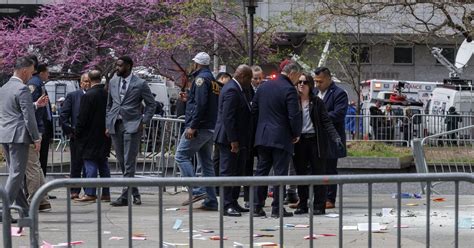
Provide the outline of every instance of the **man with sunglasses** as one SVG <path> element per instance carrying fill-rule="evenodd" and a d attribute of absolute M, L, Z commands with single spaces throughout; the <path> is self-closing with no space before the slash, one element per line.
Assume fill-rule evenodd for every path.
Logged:
<path fill-rule="evenodd" d="M 341 146 L 330 140 L 329 143 L 329 147 L 327 157 L 327 175 L 337 175 L 337 164 L 338 158 L 342 158 L 347 156 L 347 152 L 345 146 L 346 142 L 345 127 L 345 118 L 348 106 L 348 96 L 346 92 L 335 84 L 335 83 L 332 79 L 331 73 L 329 69 L 325 67 L 319 67 L 315 69 L 314 81 L 316 85 L 315 94 L 322 99 L 332 122 L 341 139 L 343 146 Z M 337 192 L 337 185 L 328 185 L 328 198 L 326 204 L 326 209 L 335 208 L 335 203 Z"/>

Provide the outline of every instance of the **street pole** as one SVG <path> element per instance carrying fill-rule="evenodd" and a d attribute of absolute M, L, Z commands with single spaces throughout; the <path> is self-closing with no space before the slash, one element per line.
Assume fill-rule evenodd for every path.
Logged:
<path fill-rule="evenodd" d="M 253 52 L 254 48 L 254 15 L 256 12 L 256 5 L 255 1 L 251 0 L 249 0 L 249 5 L 247 6 L 248 10 L 249 18 L 249 52 L 248 50 L 249 56 L 249 65 L 252 66 L 254 61 L 254 56 Z"/>

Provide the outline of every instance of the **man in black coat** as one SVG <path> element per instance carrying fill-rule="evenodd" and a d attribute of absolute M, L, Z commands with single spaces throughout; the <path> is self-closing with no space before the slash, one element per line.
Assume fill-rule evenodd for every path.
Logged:
<path fill-rule="evenodd" d="M 83 161 L 80 154 L 78 154 L 77 141 L 75 135 L 74 135 L 78 119 L 80 108 L 80 102 L 82 97 L 90 87 L 90 80 L 88 76 L 88 73 L 84 73 L 81 77 L 80 85 L 81 89 L 68 93 L 62 107 L 60 114 L 60 122 L 62 126 L 63 133 L 68 137 L 70 141 L 71 161 L 71 165 L 70 178 L 80 178 L 83 171 Z M 78 199 L 81 189 L 79 188 L 71 188 L 71 199 Z"/>
<path fill-rule="evenodd" d="M 85 170 L 87 178 L 96 178 L 98 170 L 101 178 L 105 178 L 110 177 L 110 172 L 107 160 L 111 146 L 111 142 L 110 138 L 106 136 L 105 129 L 106 129 L 105 122 L 107 99 L 108 92 L 104 89 L 105 84 L 100 84 L 102 76 L 100 71 L 96 70 L 92 70 L 88 74 L 91 83 L 91 87 L 81 99 L 79 116 L 75 134 L 78 142 L 79 151 L 84 162 Z M 96 198 L 96 188 L 85 188 L 85 196 L 76 200 L 83 202 L 95 202 Z M 110 202 L 110 193 L 109 188 L 103 188 L 101 200 Z"/>
<path fill-rule="evenodd" d="M 251 118 L 251 113 L 250 104 L 246 97 L 243 89 L 250 86 L 250 82 L 252 77 L 252 71 L 248 65 L 240 65 L 234 74 L 234 78 L 224 85 L 219 96 L 218 114 L 214 136 L 214 140 L 218 147 L 220 160 L 220 176 L 243 176 L 250 142 L 250 133 L 249 126 Z M 248 212 L 249 210 L 241 207 L 237 202 L 240 191 L 240 186 L 233 187 L 224 187 L 224 205 L 225 211 L 223 215 L 237 217 L 241 216 L 241 212 Z"/>
<path fill-rule="evenodd" d="M 302 128 L 302 115 L 298 100 L 298 95 L 294 85 L 298 81 L 302 71 L 301 67 L 295 63 L 288 63 L 283 69 L 280 76 L 275 80 L 266 82 L 260 85 L 252 102 L 252 113 L 256 115 L 257 119 L 257 123 L 255 137 L 255 147 L 257 147 L 258 157 L 258 163 L 256 172 L 256 176 L 267 176 L 272 168 L 276 176 L 288 175 L 288 169 L 291 157 L 294 150 L 294 143 L 298 142 Z M 267 186 L 261 186 L 256 188 L 255 201 L 255 207 L 254 217 L 267 216 L 263 209 L 267 193 Z M 279 195 L 280 187 L 275 187 L 272 205 L 272 217 L 279 217 Z M 283 212 L 284 217 L 294 216 L 285 210 Z"/>

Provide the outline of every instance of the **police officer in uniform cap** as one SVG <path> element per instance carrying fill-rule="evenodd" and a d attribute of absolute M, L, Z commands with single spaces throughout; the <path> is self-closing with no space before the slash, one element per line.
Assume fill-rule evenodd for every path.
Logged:
<path fill-rule="evenodd" d="M 215 173 L 212 161 L 213 137 L 217 117 L 218 97 L 220 88 L 214 78 L 209 68 L 210 60 L 210 56 L 204 52 L 199 52 L 193 59 L 194 79 L 189 94 L 186 108 L 185 121 L 185 130 L 180 140 L 177 150 L 175 158 L 183 177 L 194 177 L 195 173 L 193 167 L 192 159 L 197 152 L 198 156 L 198 162 L 202 170 L 202 176 L 209 177 L 215 176 Z M 191 202 L 185 201 L 183 205 L 205 199 L 201 207 L 204 210 L 217 211 L 218 204 L 214 187 L 206 187 L 205 190 L 201 188 L 193 190 L 193 197 Z"/>

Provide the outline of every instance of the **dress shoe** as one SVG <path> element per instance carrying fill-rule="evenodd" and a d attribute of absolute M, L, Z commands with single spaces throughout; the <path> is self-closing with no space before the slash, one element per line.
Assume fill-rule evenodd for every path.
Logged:
<path fill-rule="evenodd" d="M 325 209 L 334 209 L 335 207 L 335 203 L 334 203 L 330 201 L 326 201 L 326 204 Z"/>
<path fill-rule="evenodd" d="M 247 212 L 251 211 L 247 208 L 244 208 L 242 207 L 238 204 L 234 204 L 234 209 L 241 213 Z"/>
<path fill-rule="evenodd" d="M 227 208 L 224 212 L 224 216 L 235 217 L 241 217 L 242 215 L 238 210 L 232 207 Z"/>
<path fill-rule="evenodd" d="M 134 196 L 133 199 L 133 204 L 136 205 L 140 205 L 142 204 L 141 197 L 139 196 Z"/>
<path fill-rule="evenodd" d="M 208 196 L 207 195 L 206 193 L 200 193 L 202 194 L 193 195 L 192 199 L 190 201 L 189 199 L 183 202 L 182 205 L 183 206 L 190 205 L 188 204 L 193 203 L 204 199 Z"/>
<path fill-rule="evenodd" d="M 206 211 L 218 211 L 218 207 L 216 206 L 207 206 L 203 204 L 202 206 L 201 204 L 201 206 L 196 209 L 198 209 Z"/>
<path fill-rule="evenodd" d="M 313 215 L 324 215 L 326 214 L 325 209 L 314 209 L 313 211 Z"/>
<path fill-rule="evenodd" d="M 273 209 L 272 212 L 271 217 L 274 218 L 278 218 L 280 217 L 279 212 L 279 210 L 277 209 Z M 292 217 L 293 215 L 293 213 L 291 212 L 287 212 L 286 209 L 283 208 L 283 217 Z"/>
<path fill-rule="evenodd" d="M 309 213 L 308 212 L 308 208 L 306 207 L 298 207 L 294 212 L 295 215 L 300 215 Z"/>
<path fill-rule="evenodd" d="M 253 217 L 266 217 L 266 214 L 264 210 L 262 209 L 264 208 L 256 208 L 253 214 Z"/>
<path fill-rule="evenodd" d="M 128 206 L 128 204 L 127 200 L 120 198 L 118 198 L 118 199 L 110 203 L 111 206 L 119 207 L 122 206 Z"/>
<path fill-rule="evenodd" d="M 97 198 L 98 197 L 94 196 L 84 195 L 83 197 L 76 199 L 75 200 L 75 201 L 80 202 L 95 202 Z"/>
<path fill-rule="evenodd" d="M 71 199 L 75 200 L 73 199 L 77 199 L 80 198 L 79 193 L 71 193 L 71 197 L 70 195 Z"/>
<path fill-rule="evenodd" d="M 108 202 L 112 201 L 111 200 L 110 195 L 102 195 L 101 197 L 101 201 Z"/>
<path fill-rule="evenodd" d="M 47 204 L 41 204 L 39 207 L 39 211 L 42 212 L 48 212 L 52 210 L 51 204 L 49 203 L 45 203 Z"/>
<path fill-rule="evenodd" d="M 294 194 L 288 194 L 284 201 L 284 205 L 290 204 L 294 204 L 298 202 L 299 200 L 298 196 L 297 195 L 297 194 L 292 193 Z"/>

